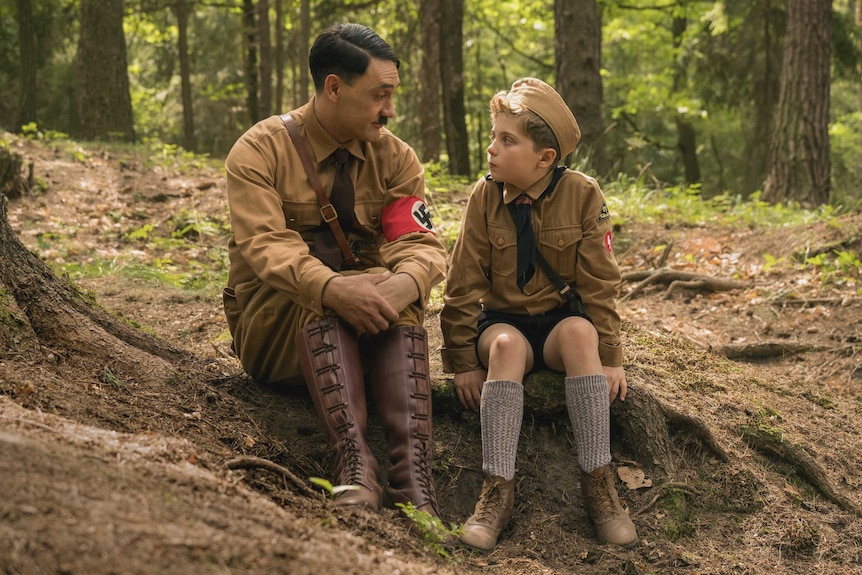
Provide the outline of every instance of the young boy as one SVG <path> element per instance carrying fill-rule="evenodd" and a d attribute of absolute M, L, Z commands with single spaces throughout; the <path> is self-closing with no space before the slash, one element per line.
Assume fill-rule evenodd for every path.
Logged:
<path fill-rule="evenodd" d="M 618 395 L 624 401 L 627 390 L 620 339 L 620 319 L 614 304 L 620 275 L 612 250 L 611 223 L 604 197 L 595 179 L 557 164 L 575 149 L 581 134 L 573 114 L 553 88 L 536 78 L 516 80 L 509 91 L 496 94 L 491 101 L 492 133 L 488 151 L 489 174 L 474 186 L 449 268 L 441 326 L 458 397 L 465 408 L 480 411 L 485 481 L 473 514 L 463 526 L 462 544 L 490 552 L 513 513 L 516 452 L 523 415 L 523 381 L 525 374 L 545 368 L 565 373 L 566 402 L 577 445 L 581 489 L 587 514 L 596 526 L 599 542 L 631 547 L 638 542 L 635 527 L 619 502 L 610 468 L 609 406 Z M 568 300 L 544 266 L 540 256 L 583 301 Z"/>

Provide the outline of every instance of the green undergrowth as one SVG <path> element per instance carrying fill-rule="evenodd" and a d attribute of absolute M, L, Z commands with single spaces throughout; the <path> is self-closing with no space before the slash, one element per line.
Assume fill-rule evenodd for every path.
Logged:
<path fill-rule="evenodd" d="M 827 205 L 808 210 L 793 204 L 772 204 L 762 201 L 758 192 L 747 197 L 729 192 L 718 196 L 704 197 L 698 186 L 670 187 L 619 174 L 616 179 L 601 183 L 616 226 L 628 228 L 642 224 L 670 227 L 721 226 L 767 231 L 781 227 L 807 226 L 819 222 L 834 228 L 847 240 L 813 254 L 764 254 L 763 271 L 790 268 L 815 272 L 823 285 L 860 284 L 862 263 L 856 249 L 862 239 L 862 231 L 842 217 L 850 207 Z M 133 255 L 95 256 L 76 264 L 81 258 L 58 256 L 60 270 L 73 278 L 117 273 L 154 280 L 178 287 L 198 289 L 224 282 L 228 265 L 225 246 L 230 233 L 226 205 L 223 214 L 204 214 L 185 209 L 160 224 L 148 219 L 125 231 L 121 240 Z M 153 140 L 138 144 L 77 142 L 60 133 L 40 131 L 36 125 L 27 126 L 22 137 L 52 146 L 65 156 L 84 163 L 106 156 L 117 158 L 127 170 L 158 168 L 174 174 L 188 174 L 203 170 L 221 174 L 222 161 Z M 425 163 L 426 196 L 434 217 L 438 237 L 450 253 L 459 233 L 466 203 L 476 178 L 449 175 L 439 163 Z M 75 233 L 74 222 L 67 222 L 63 231 L 39 235 L 40 251 L 64 254 L 64 246 Z M 432 306 L 442 305 L 442 285 L 432 295 Z M 120 218 L 126 214 L 108 214 L 108 217 Z"/>

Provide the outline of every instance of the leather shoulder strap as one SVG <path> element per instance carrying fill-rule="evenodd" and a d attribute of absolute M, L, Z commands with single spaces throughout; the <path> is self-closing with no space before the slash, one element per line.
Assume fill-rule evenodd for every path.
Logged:
<path fill-rule="evenodd" d="M 338 220 L 338 214 L 326 195 L 319 177 L 302 137 L 294 120 L 290 114 L 286 113 L 279 116 L 284 124 L 298 154 L 309 181 L 316 194 L 320 206 L 320 212 L 323 220 L 329 225 L 342 253 L 345 263 L 352 266 L 358 263 L 349 245 Z"/>

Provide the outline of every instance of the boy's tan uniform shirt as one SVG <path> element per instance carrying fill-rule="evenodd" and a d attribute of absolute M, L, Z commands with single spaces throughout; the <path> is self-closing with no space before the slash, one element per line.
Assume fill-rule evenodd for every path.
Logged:
<path fill-rule="evenodd" d="M 559 307 L 566 302 L 540 265 L 522 292 L 516 285 L 517 235 L 507 204 L 525 192 L 535 200 L 546 188 L 552 178 L 552 172 L 528 190 L 518 190 L 507 184 L 502 194 L 497 182 L 482 179 L 476 184 L 470 197 L 450 266 L 441 323 L 448 358 L 455 374 L 483 368 L 476 353 L 477 323 L 482 309 L 521 315 L 538 315 Z M 611 233 L 612 227 L 604 196 L 596 180 L 579 172 L 566 170 L 551 194 L 532 204 L 532 222 L 537 244 L 542 254 L 561 277 L 579 293 L 599 335 L 599 352 L 603 366 L 621 367 L 620 320 L 615 303 L 620 280 L 620 272 L 612 250 Z"/>

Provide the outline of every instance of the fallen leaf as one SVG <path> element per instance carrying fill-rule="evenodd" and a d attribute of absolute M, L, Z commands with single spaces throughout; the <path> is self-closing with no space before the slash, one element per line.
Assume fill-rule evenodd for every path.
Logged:
<path fill-rule="evenodd" d="M 651 487 L 653 482 L 649 479 L 646 479 L 643 471 L 636 467 L 622 466 L 617 469 L 617 473 L 619 477 L 626 485 L 629 489 L 633 490 L 641 488 Z"/>

